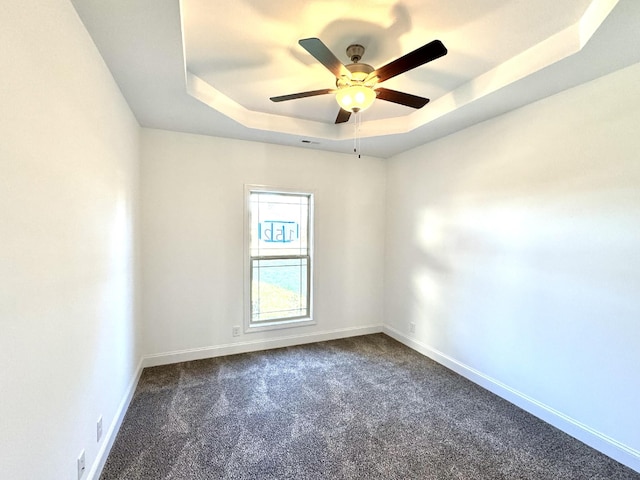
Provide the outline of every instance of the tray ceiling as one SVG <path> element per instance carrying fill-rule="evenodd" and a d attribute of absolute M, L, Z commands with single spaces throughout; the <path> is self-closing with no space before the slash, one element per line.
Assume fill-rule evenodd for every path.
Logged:
<path fill-rule="evenodd" d="M 535 0 L 491 0 L 407 1 L 369 0 L 281 1 L 242 0 L 227 2 L 204 0 L 72 0 L 141 126 L 346 152 L 353 148 L 354 120 L 342 125 L 333 124 L 339 107 L 331 94 L 279 103 L 270 102 L 270 96 L 335 87 L 335 77 L 297 44 L 300 38 L 319 37 L 343 63 L 350 63 L 344 49 L 355 42 L 367 48 L 362 61 L 378 67 L 437 38 L 448 47 L 448 55 L 387 81 L 383 86 L 432 99 L 420 111 L 379 100 L 361 115 L 360 135 L 364 154 L 386 157 L 640 60 L 636 25 L 640 19 L 640 3 L 633 0 Z"/>

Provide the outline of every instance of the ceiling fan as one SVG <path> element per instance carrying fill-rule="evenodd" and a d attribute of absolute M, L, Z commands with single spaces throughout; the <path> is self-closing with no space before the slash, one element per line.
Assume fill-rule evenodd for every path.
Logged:
<path fill-rule="evenodd" d="M 299 39 L 299 44 L 330 71 L 336 78 L 336 88 L 316 90 L 286 95 L 271 97 L 271 101 L 278 102 L 326 94 L 335 94 L 340 110 L 335 121 L 336 124 L 347 122 L 352 114 L 364 110 L 370 106 L 376 98 L 418 109 L 427 104 L 430 99 L 377 86 L 379 84 L 393 77 L 441 57 L 447 54 L 447 50 L 440 40 L 434 40 L 378 69 L 364 63 L 358 63 L 364 54 L 365 48 L 357 44 L 351 45 L 347 48 L 346 52 L 352 63 L 345 66 L 339 60 L 320 39 L 316 38 Z"/>

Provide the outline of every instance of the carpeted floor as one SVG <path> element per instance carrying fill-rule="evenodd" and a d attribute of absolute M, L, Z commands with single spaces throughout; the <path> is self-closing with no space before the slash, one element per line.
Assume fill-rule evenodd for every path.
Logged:
<path fill-rule="evenodd" d="M 382 334 L 145 369 L 100 480 L 237 479 L 563 479 L 640 480 L 640 475 L 590 448 L 487 391 Z"/>

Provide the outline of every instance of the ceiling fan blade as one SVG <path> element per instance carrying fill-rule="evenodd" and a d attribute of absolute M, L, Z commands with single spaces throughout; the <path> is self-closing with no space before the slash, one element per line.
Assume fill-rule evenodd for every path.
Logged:
<path fill-rule="evenodd" d="M 370 78 L 378 77 L 378 83 L 382 82 L 412 69 L 434 60 L 447 54 L 447 49 L 440 40 L 433 40 L 433 41 L 399 58 L 376 70 L 369 75 Z"/>
<path fill-rule="evenodd" d="M 333 73 L 335 77 L 339 79 L 343 76 L 349 78 L 351 77 L 351 73 L 319 38 L 308 38 L 299 40 L 299 44 L 304 48 L 315 58 L 329 70 Z"/>
<path fill-rule="evenodd" d="M 417 109 L 421 108 L 430 101 L 428 98 L 421 97 L 406 93 L 384 88 L 377 88 L 376 90 L 377 98 L 383 100 L 403 105 Z"/>
<path fill-rule="evenodd" d="M 350 118 L 351 114 L 352 113 L 348 111 L 341 108 L 340 109 L 337 116 L 337 117 L 335 121 L 335 124 L 343 123 L 347 122 Z"/>
<path fill-rule="evenodd" d="M 335 93 L 335 89 L 321 89 L 323 90 L 318 90 L 303 92 L 292 94 L 273 97 L 270 97 L 270 100 L 274 102 L 279 102 L 296 99 L 326 94 Z"/>

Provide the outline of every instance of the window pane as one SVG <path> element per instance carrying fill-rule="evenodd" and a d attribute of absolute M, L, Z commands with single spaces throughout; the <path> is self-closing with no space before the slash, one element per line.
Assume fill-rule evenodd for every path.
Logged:
<path fill-rule="evenodd" d="M 309 197 L 305 195 L 290 195 L 253 192 L 250 198 L 251 232 L 251 256 L 269 256 L 308 255 L 308 231 Z"/>
<path fill-rule="evenodd" d="M 307 292 L 308 258 L 296 258 L 292 259 L 252 260 L 252 283 L 251 287 L 252 307 L 252 321 L 256 322 L 280 319 L 303 317 L 308 316 L 308 296 Z"/>

